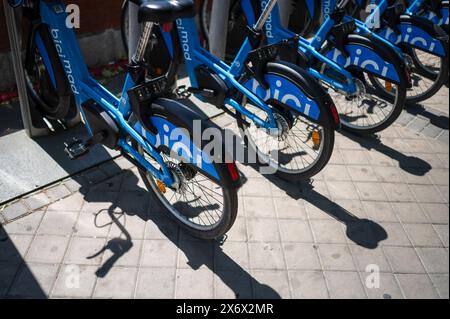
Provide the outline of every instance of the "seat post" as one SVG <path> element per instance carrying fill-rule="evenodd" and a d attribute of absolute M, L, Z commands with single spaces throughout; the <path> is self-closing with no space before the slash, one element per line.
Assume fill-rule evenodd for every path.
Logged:
<path fill-rule="evenodd" d="M 139 63 L 143 62 L 145 54 L 150 38 L 154 24 L 153 22 L 145 22 L 144 27 L 144 29 L 141 34 L 138 43 L 133 59 L 133 62 L 138 64 Z"/>

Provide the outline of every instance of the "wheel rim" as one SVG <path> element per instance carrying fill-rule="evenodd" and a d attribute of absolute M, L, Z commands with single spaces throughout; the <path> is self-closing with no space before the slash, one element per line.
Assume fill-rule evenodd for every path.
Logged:
<path fill-rule="evenodd" d="M 333 99 L 340 116 L 342 124 L 347 127 L 356 130 L 360 129 L 369 130 L 379 127 L 389 120 L 392 115 L 395 111 L 395 107 L 399 98 L 395 92 L 399 92 L 398 85 L 373 77 L 373 80 L 377 82 L 380 87 L 388 85 L 394 101 L 390 98 L 383 97 L 376 89 L 369 85 L 366 78 L 363 80 L 357 79 L 360 92 L 354 97 L 349 97 L 345 94 L 336 91 L 332 89 L 329 90 L 330 95 Z"/>
<path fill-rule="evenodd" d="M 301 174 L 306 172 L 316 165 L 322 156 L 326 139 L 324 128 L 301 117 L 292 119 L 287 132 L 282 137 L 269 134 L 266 129 L 258 128 L 253 124 L 245 128 L 244 136 L 247 140 L 251 149 L 256 150 L 257 155 L 262 161 L 278 171 L 289 174 Z M 267 114 L 255 106 L 247 104 L 246 109 L 263 119 L 268 120 Z M 314 142 L 315 136 L 319 138 L 320 142 Z"/>
<path fill-rule="evenodd" d="M 178 169 L 180 162 L 166 154 L 161 154 L 165 162 L 169 164 L 176 180 L 183 183 L 183 187 L 178 190 L 163 186 L 160 182 L 156 181 L 152 174 L 147 172 L 145 176 L 150 185 L 152 190 L 163 205 L 176 219 L 188 227 L 200 231 L 208 231 L 217 227 L 221 222 L 224 217 L 225 204 L 225 197 L 222 188 L 213 182 L 207 177 L 196 170 L 196 174 L 192 179 L 191 173 Z M 138 150 L 149 162 L 157 168 L 159 168 L 158 163 L 149 156 L 139 146 Z M 189 166 L 188 170 L 194 170 L 194 168 Z"/>
<path fill-rule="evenodd" d="M 413 71 L 412 76 L 412 81 L 413 87 L 407 90 L 407 98 L 415 98 L 426 95 L 434 89 L 436 81 L 439 77 L 443 69 L 442 58 L 424 51 L 414 48 L 410 50 L 414 63 Z"/>

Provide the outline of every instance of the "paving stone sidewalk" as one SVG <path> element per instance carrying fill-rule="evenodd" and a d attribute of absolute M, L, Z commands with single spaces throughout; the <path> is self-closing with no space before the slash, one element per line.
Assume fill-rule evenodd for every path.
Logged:
<path fill-rule="evenodd" d="M 310 183 L 288 184 L 275 178 L 263 176 L 249 166 L 239 165 L 248 180 L 240 192 L 240 208 L 239 217 L 224 243 L 203 242 L 190 237 L 173 224 L 146 190 L 135 168 L 121 158 L 4 207 L 0 215 L 4 228 L 0 234 L 0 297 L 57 298 L 389 298 L 449 298 L 449 150 L 448 137 L 429 136 L 400 122 L 376 137 L 361 139 L 338 133 L 334 155 L 328 167 Z M 219 121 L 225 127 L 230 121 L 220 117 Z"/>

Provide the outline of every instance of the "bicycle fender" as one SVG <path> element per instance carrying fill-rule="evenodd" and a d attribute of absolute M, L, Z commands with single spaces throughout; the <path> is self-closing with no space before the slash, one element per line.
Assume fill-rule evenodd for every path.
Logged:
<path fill-rule="evenodd" d="M 384 28 L 377 33 L 391 42 L 397 45 L 405 45 L 412 46 L 417 48 L 439 56 L 444 57 L 448 54 L 448 36 L 441 28 L 422 17 L 409 15 L 402 15 L 400 18 L 400 22 L 397 28 L 400 34 L 396 34 L 395 31 L 389 28 Z"/>
<path fill-rule="evenodd" d="M 148 141 L 158 149 L 167 149 L 176 154 L 186 163 L 193 165 L 200 169 L 203 173 L 217 182 L 232 187 L 239 187 L 239 180 L 232 180 L 229 172 L 224 171 L 223 165 L 216 165 L 222 163 L 228 163 L 237 171 L 236 167 L 230 156 L 226 153 L 223 133 L 221 129 L 210 122 L 207 118 L 192 110 L 185 105 L 177 101 L 165 98 L 159 98 L 153 102 L 151 107 L 153 114 L 159 114 L 165 116 L 151 116 L 150 121 L 157 131 L 156 135 L 147 131 L 139 122 L 135 124 L 134 128 Z M 219 152 L 216 147 L 213 154 L 208 152 L 213 145 L 219 145 L 223 148 Z M 181 124 L 188 127 L 188 131 L 180 128 Z M 206 129 L 207 133 L 203 134 Z"/>
<path fill-rule="evenodd" d="M 332 100 L 322 86 L 305 71 L 293 64 L 281 61 L 268 63 L 265 74 L 265 80 L 269 87 L 267 90 L 262 87 L 256 78 L 252 78 L 243 85 L 263 100 L 269 102 L 274 100 L 289 108 L 289 110 L 295 113 L 300 114 L 312 121 L 326 127 L 337 129 L 341 128 L 338 113 Z"/>
<path fill-rule="evenodd" d="M 370 39 L 361 35 L 351 34 L 348 38 L 345 47 L 348 55 L 348 59 L 336 48 L 327 53 L 327 57 L 335 62 L 342 67 L 347 68 L 359 69 L 366 72 L 372 73 L 382 78 L 390 81 L 394 83 L 399 84 L 408 78 L 407 69 L 404 61 L 398 56 L 396 52 L 380 41 L 378 41 L 374 38 Z M 398 74 L 394 64 L 386 62 L 386 58 L 391 61 L 400 66 L 405 70 L 404 74 Z"/>

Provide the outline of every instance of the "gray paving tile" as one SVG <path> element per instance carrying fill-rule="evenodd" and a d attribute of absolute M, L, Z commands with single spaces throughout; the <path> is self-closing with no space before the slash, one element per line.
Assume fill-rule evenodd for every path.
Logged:
<path fill-rule="evenodd" d="M 113 264 L 113 266 L 134 267 L 139 267 L 140 256 L 142 247 L 142 240 L 134 240 L 130 241 L 120 238 L 115 238 L 111 239 L 107 242 L 109 249 L 105 251 L 102 257 L 102 265 L 106 265 Z"/>
<path fill-rule="evenodd" d="M 442 246 L 441 240 L 433 228 L 431 224 L 404 224 L 405 229 L 409 236 L 413 244 L 413 245 L 423 247 L 438 247 Z"/>
<path fill-rule="evenodd" d="M 97 267 L 93 266 L 63 265 L 60 270 L 54 287 L 52 293 L 52 298 L 91 298 L 97 278 L 96 273 Z"/>
<path fill-rule="evenodd" d="M 248 273 L 244 271 L 228 271 L 220 270 L 215 272 L 214 277 L 214 298 L 219 299 L 253 299 L 253 284 L 258 285 L 257 281 Z"/>
<path fill-rule="evenodd" d="M 242 191 L 245 197 L 266 197 L 266 198 L 271 196 L 271 188 L 266 179 L 262 178 L 249 178 L 248 182 L 243 186 Z"/>
<path fill-rule="evenodd" d="M 423 212 L 421 208 L 418 204 L 414 203 L 393 203 L 392 205 L 396 214 L 401 222 L 406 223 L 427 223 L 428 219 Z"/>
<path fill-rule="evenodd" d="M 175 290 L 175 275 L 176 271 L 175 268 L 161 269 L 163 268 L 142 268 L 139 270 L 138 279 L 136 293 L 136 298 L 141 299 L 170 299 L 174 298 Z"/>
<path fill-rule="evenodd" d="M 389 261 L 392 268 L 395 273 L 411 273 L 418 274 L 425 273 L 425 270 L 415 250 L 415 249 L 407 247 L 384 247 L 384 251 Z"/>
<path fill-rule="evenodd" d="M 449 208 L 447 205 L 443 204 L 423 204 L 421 205 L 426 214 L 431 222 L 435 224 L 448 224 L 449 222 Z"/>
<path fill-rule="evenodd" d="M 0 262 L 14 264 L 21 263 L 34 237 L 30 235 L 11 235 L 8 239 L 4 241 L 0 241 Z"/>
<path fill-rule="evenodd" d="M 330 194 L 334 200 L 341 199 L 354 199 L 352 200 L 359 199 L 359 197 L 357 191 L 352 182 L 341 182 L 329 181 L 331 182 L 327 182 L 328 188 L 330 192 Z"/>
<path fill-rule="evenodd" d="M 448 274 L 449 270 L 449 253 L 447 249 L 441 248 L 419 248 L 418 253 L 428 273 L 441 274 Z"/>
<path fill-rule="evenodd" d="M 387 202 L 369 202 L 365 201 L 363 204 L 366 213 L 369 219 L 378 222 L 394 222 L 392 223 L 398 222 L 398 219 L 394 213 L 391 203 Z"/>
<path fill-rule="evenodd" d="M 355 182 L 376 182 L 379 180 L 378 179 L 373 168 L 369 166 L 365 165 L 358 166 L 354 165 L 355 166 L 348 166 L 348 171 L 350 175 L 352 180 Z"/>
<path fill-rule="evenodd" d="M 117 192 L 99 192 L 91 191 L 85 196 L 85 200 L 82 208 L 82 212 L 95 213 L 106 210 L 110 209 L 116 201 L 117 197 Z"/>
<path fill-rule="evenodd" d="M 227 242 L 221 246 L 216 245 L 214 251 L 214 262 L 215 268 L 213 269 L 228 271 L 237 272 L 240 268 L 249 269 L 249 261 L 248 248 L 247 243 L 241 242 Z"/>
<path fill-rule="evenodd" d="M 45 190 L 46 195 L 47 195 L 51 202 L 54 202 L 59 200 L 70 195 L 71 193 L 64 185 L 60 184 L 59 185 L 53 186 L 50 188 Z"/>
<path fill-rule="evenodd" d="M 113 223 L 110 230 L 109 237 L 112 238 L 117 238 L 126 236 L 130 236 L 133 240 L 136 239 L 144 239 L 146 224 L 145 220 L 139 216 L 133 215 L 132 216 L 125 214 L 116 215 L 117 223 Z"/>
<path fill-rule="evenodd" d="M 265 198 L 257 197 L 249 197 L 245 196 L 243 202 L 244 208 L 246 216 L 252 218 L 276 218 L 276 213 L 272 198 L 271 196 Z"/>
<path fill-rule="evenodd" d="M 15 298 L 24 298 L 43 299 L 47 298 L 54 283 L 58 272 L 58 265 L 28 263 L 28 264 L 22 266 L 20 271 L 15 279 L 9 292 L 8 296 Z"/>
<path fill-rule="evenodd" d="M 118 199 L 117 204 L 121 211 L 127 214 L 145 216 L 148 208 L 149 202 L 149 195 L 147 191 L 135 191 L 133 192 L 120 192 Z"/>
<path fill-rule="evenodd" d="M 397 167 L 383 167 L 375 166 L 374 168 L 373 166 L 374 173 L 377 177 L 380 182 L 387 183 L 397 183 L 404 182 L 404 177 L 403 173 L 401 169 Z"/>
<path fill-rule="evenodd" d="M 323 172 L 324 178 L 328 181 L 350 181 L 352 180 L 345 166 L 343 165 L 335 165 L 331 164 L 324 168 Z"/>
<path fill-rule="evenodd" d="M 75 225 L 77 221 L 78 213 L 72 212 L 61 211 L 57 212 L 49 211 L 45 213 L 37 232 L 40 235 L 51 235 L 70 236 L 74 229 Z"/>
<path fill-rule="evenodd" d="M 178 227 L 175 222 L 172 221 L 168 216 L 162 215 L 152 216 L 151 219 L 146 222 L 145 239 L 159 239 L 164 240 L 168 238 L 177 238 L 178 232 Z"/>
<path fill-rule="evenodd" d="M 180 241 L 179 245 L 178 268 L 192 268 L 196 269 L 200 267 L 206 266 L 212 268 L 214 264 L 214 245 L 212 242 L 198 241 Z"/>
<path fill-rule="evenodd" d="M 387 195 L 390 202 L 415 202 L 415 197 L 413 193 L 411 191 L 407 184 L 396 184 L 384 183 L 386 184 L 382 184 L 383 188 L 385 191 Z"/>
<path fill-rule="evenodd" d="M 368 249 L 360 246 L 354 245 L 349 245 L 351 252 L 358 271 L 366 272 L 369 266 L 374 265 L 378 267 L 381 272 L 390 272 L 391 268 L 382 249 L 381 248 L 375 249 Z"/>
<path fill-rule="evenodd" d="M 36 236 L 32 242 L 30 246 L 29 250 L 25 258 L 27 262 L 41 263 L 56 264 L 61 263 L 69 243 L 69 238 L 67 237 L 47 235 L 40 236 Z"/>
<path fill-rule="evenodd" d="M 249 243 L 249 251 L 250 265 L 251 269 L 257 269 L 264 270 L 268 269 L 277 270 L 282 270 L 286 268 L 284 261 L 282 248 L 280 244 L 276 243 Z"/>
<path fill-rule="evenodd" d="M 307 221 L 297 220 L 281 219 L 278 220 L 280 229 L 281 238 L 282 242 L 286 243 L 290 242 L 305 243 L 313 243 L 314 241 L 311 230 L 309 225 Z"/>
<path fill-rule="evenodd" d="M 246 223 L 246 219 L 243 217 L 237 217 L 235 223 L 232 228 L 227 234 L 227 241 L 230 242 L 245 242 L 248 240 Z"/>
<path fill-rule="evenodd" d="M 408 237 L 401 224 L 399 223 L 381 223 L 381 225 L 385 230 L 388 236 L 388 238 L 384 241 L 382 243 L 383 246 L 412 246 L 412 245 Z"/>
<path fill-rule="evenodd" d="M 172 242 L 159 240 L 145 240 L 142 253 L 141 266 L 146 267 L 176 267 L 178 250 L 176 246 Z"/>
<path fill-rule="evenodd" d="M 433 227 L 438 234 L 442 241 L 445 247 L 448 248 L 449 246 L 449 226 L 447 225 L 434 225 Z"/>
<path fill-rule="evenodd" d="M 333 220 L 333 214 L 337 211 L 337 207 L 335 203 L 329 200 L 323 199 L 324 200 L 306 201 L 304 202 L 307 215 L 308 219 L 313 220 Z"/>
<path fill-rule="evenodd" d="M 329 296 L 325 280 L 324 274 L 319 271 L 289 271 L 289 278 L 291 283 L 293 294 L 293 298 L 298 299 L 325 299 L 329 298 Z"/>
<path fill-rule="evenodd" d="M 324 270 L 341 271 L 352 271 L 356 269 L 352 256 L 349 249 L 346 245 L 327 245 L 321 244 L 318 249 L 322 265 Z"/>
<path fill-rule="evenodd" d="M 5 208 L 1 212 L 3 216 L 7 221 L 11 221 L 23 216 L 29 212 L 29 208 L 21 201 L 17 201 L 17 202 L 10 204 Z"/>
<path fill-rule="evenodd" d="M 360 196 L 363 201 L 387 201 L 387 197 L 380 183 L 362 183 L 360 182 L 355 184 L 359 192 Z"/>
<path fill-rule="evenodd" d="M 358 273 L 356 272 L 338 272 L 326 271 L 325 276 L 329 289 L 330 295 L 332 299 L 365 299 L 368 297 L 366 295 Z"/>
<path fill-rule="evenodd" d="M 322 244 L 334 243 L 337 244 L 344 244 L 347 242 L 345 233 L 342 228 L 343 227 L 341 223 L 335 220 L 310 220 L 311 226 L 316 242 Z"/>
<path fill-rule="evenodd" d="M 31 211 L 34 211 L 39 209 L 50 204 L 50 200 L 46 195 L 45 193 L 41 192 L 40 193 L 34 194 L 29 197 L 28 197 L 23 200 L 25 204 L 29 207 Z"/>
<path fill-rule="evenodd" d="M 84 237 L 107 238 L 108 234 L 111 227 L 111 219 L 107 211 L 102 211 L 96 214 L 92 213 L 81 213 L 78 218 L 76 225 L 75 224 L 74 236 L 79 237 Z"/>
<path fill-rule="evenodd" d="M 430 279 L 428 275 L 414 274 L 398 274 L 396 276 L 399 282 L 403 292 L 406 298 L 411 299 L 433 299 L 440 298 Z"/>
<path fill-rule="evenodd" d="M 365 284 L 365 288 L 370 300 L 371 299 L 403 299 L 404 297 L 398 284 L 397 280 L 393 274 L 383 273 L 379 274 L 379 286 L 374 286 L 370 281 L 370 278 L 366 277 L 370 274 L 363 272 L 362 277 L 369 281 L 370 285 Z"/>
<path fill-rule="evenodd" d="M 435 288 L 438 292 L 441 298 L 444 299 L 449 299 L 449 276 L 447 273 L 446 275 L 440 274 L 434 274 L 430 276 Z"/>
<path fill-rule="evenodd" d="M 416 199 L 419 203 L 445 203 L 444 199 L 434 186 L 430 185 L 409 185 L 412 190 Z"/>
<path fill-rule="evenodd" d="M 8 224 L 4 226 L 7 233 L 11 235 L 13 234 L 24 235 L 31 235 L 35 234 L 44 215 L 44 213 L 39 211 L 31 214 L 25 217 Z"/>
<path fill-rule="evenodd" d="M 60 211 L 79 212 L 81 209 L 85 199 L 83 195 L 79 193 L 76 193 L 72 195 L 63 199 L 61 199 L 53 203 L 48 207 L 48 211 Z"/>
<path fill-rule="evenodd" d="M 302 201 L 298 201 L 291 198 L 274 198 L 274 202 L 278 218 L 283 219 L 301 219 L 305 220 L 307 219 L 305 206 Z"/>
<path fill-rule="evenodd" d="M 95 298 L 120 299 L 125 299 L 132 298 L 134 295 L 135 286 L 137 274 L 137 268 L 120 268 L 116 267 L 111 269 L 106 277 L 102 278 L 98 278 L 93 297 Z"/>
<path fill-rule="evenodd" d="M 180 299 L 210 299 L 214 298 L 214 292 L 213 285 L 214 287 L 213 272 L 206 268 L 202 268 L 197 270 L 189 269 L 181 269 L 177 270 L 176 279 L 176 289 L 175 298 Z"/>
<path fill-rule="evenodd" d="M 286 260 L 288 270 L 322 270 L 318 255 L 317 250 L 314 245 L 310 244 L 293 244 L 289 243 L 283 245 L 284 253 Z"/>
<path fill-rule="evenodd" d="M 449 170 L 447 169 L 432 169 L 429 174 L 434 184 L 439 185 L 449 185 Z"/>
<path fill-rule="evenodd" d="M 286 271 L 274 270 L 260 270 L 254 271 L 252 273 L 254 277 L 259 284 L 254 285 L 254 293 L 255 299 L 287 299 L 291 298 L 288 280 L 288 274 Z"/>
<path fill-rule="evenodd" d="M 342 152 L 342 153 L 344 160 L 344 162 L 348 165 L 363 165 L 367 164 L 368 160 L 367 152 L 364 150 L 346 150 Z"/>
<path fill-rule="evenodd" d="M 102 260 L 102 256 L 105 249 L 106 240 L 102 238 L 80 238 L 74 237 L 72 239 L 65 257 L 64 263 L 70 265 L 70 264 L 81 265 L 100 265 Z"/>
<path fill-rule="evenodd" d="M 275 219 L 250 218 L 249 218 L 247 219 L 248 235 L 249 241 L 264 242 L 279 242 L 280 238 L 277 220 Z"/>

